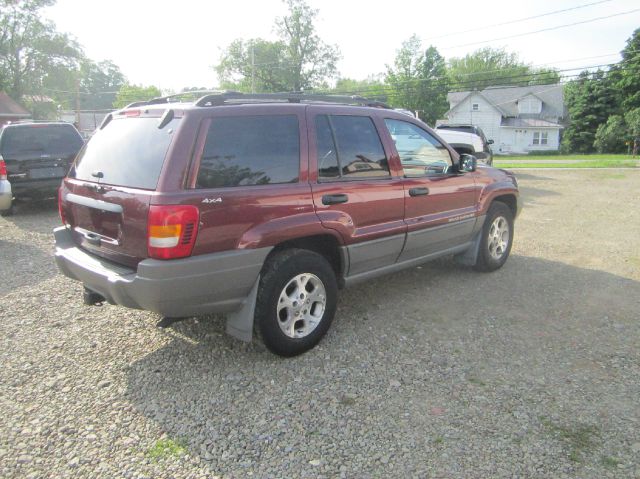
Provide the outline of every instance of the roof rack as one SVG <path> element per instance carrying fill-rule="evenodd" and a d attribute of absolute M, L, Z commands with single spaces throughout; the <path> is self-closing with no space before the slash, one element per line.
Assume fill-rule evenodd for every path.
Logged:
<path fill-rule="evenodd" d="M 70 124 L 73 122 L 70 122 L 62 120 L 42 120 L 24 119 L 20 119 L 18 120 L 10 121 L 5 124 L 8 125 L 24 124 L 41 123 L 55 123 L 66 124 Z"/>
<path fill-rule="evenodd" d="M 250 103 L 275 103 L 279 102 L 288 103 L 316 102 L 323 103 L 336 103 L 348 105 L 364 106 L 380 108 L 391 108 L 390 106 L 382 102 L 365 98 L 360 96 L 355 96 L 320 94 L 309 94 L 297 92 L 289 93 L 245 93 L 234 91 L 221 91 L 199 90 L 197 91 L 189 91 L 162 97 L 158 97 L 147 101 L 136 101 L 123 108 L 131 108 L 148 105 L 173 103 L 171 101 L 187 96 L 199 96 L 193 99 L 197 107 L 216 106 L 227 104 Z"/>
<path fill-rule="evenodd" d="M 138 101 L 128 104 L 123 108 L 130 108 L 147 105 L 160 104 L 171 103 L 172 100 L 187 96 L 194 97 L 190 100 L 195 101 L 203 95 L 208 94 L 224 93 L 219 91 L 213 90 L 194 90 L 192 91 L 187 91 L 161 97 L 157 97 L 150 100 Z"/>
<path fill-rule="evenodd" d="M 367 99 L 360 96 L 355 96 L 320 94 L 309 94 L 297 92 L 289 93 L 244 93 L 232 91 L 226 91 L 209 94 L 202 97 L 196 101 L 195 105 L 200 107 L 209 106 L 217 106 L 232 103 L 255 103 L 263 102 L 267 103 L 274 102 L 300 103 L 305 102 L 337 103 L 342 104 L 383 108 L 391 108 L 386 104 L 379 101 Z"/>

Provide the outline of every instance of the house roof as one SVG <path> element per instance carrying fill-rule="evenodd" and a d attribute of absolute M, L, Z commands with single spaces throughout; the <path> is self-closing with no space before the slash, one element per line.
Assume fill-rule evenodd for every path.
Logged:
<path fill-rule="evenodd" d="M 13 100 L 4 92 L 0 92 L 0 117 L 26 118 L 31 116 L 30 112 Z"/>
<path fill-rule="evenodd" d="M 529 118 L 503 118 L 501 122 L 501 127 L 519 128 L 564 128 L 563 126 L 557 123 L 545 120 Z"/>
<path fill-rule="evenodd" d="M 502 112 L 503 116 L 512 117 L 518 116 L 518 100 L 523 98 L 531 94 L 539 98 L 544 103 L 540 117 L 565 117 L 565 111 L 562 84 L 555 84 L 551 85 L 536 85 L 521 87 L 513 87 L 509 86 L 497 87 L 489 87 L 481 91 L 472 91 L 454 92 L 448 93 L 448 99 L 450 103 L 454 105 L 452 109 L 470 95 L 474 93 L 479 93 L 493 106 Z"/>

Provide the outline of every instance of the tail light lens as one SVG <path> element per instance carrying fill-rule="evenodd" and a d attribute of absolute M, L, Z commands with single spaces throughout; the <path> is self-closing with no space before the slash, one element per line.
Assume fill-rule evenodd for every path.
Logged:
<path fill-rule="evenodd" d="M 148 223 L 148 256 L 157 259 L 172 259 L 190 256 L 197 236 L 197 227 L 199 220 L 199 211 L 197 207 L 192 205 L 152 205 L 149 210 Z"/>
<path fill-rule="evenodd" d="M 66 225 L 67 223 L 65 214 L 63 206 L 63 199 L 64 197 L 63 192 L 63 188 L 61 185 L 58 189 L 58 210 L 60 218 L 63 224 Z"/>
<path fill-rule="evenodd" d="M 7 171 L 6 164 L 1 155 L 0 158 L 0 180 L 6 180 L 7 178 Z"/>

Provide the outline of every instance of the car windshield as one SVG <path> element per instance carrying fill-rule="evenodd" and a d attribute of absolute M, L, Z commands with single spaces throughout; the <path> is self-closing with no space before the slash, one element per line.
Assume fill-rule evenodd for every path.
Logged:
<path fill-rule="evenodd" d="M 82 147 L 83 141 L 78 132 L 70 125 L 48 125 L 35 124 L 16 127 L 5 128 L 2 134 L 0 144 L 0 155 L 8 157 L 35 152 L 45 155 L 73 155 Z"/>

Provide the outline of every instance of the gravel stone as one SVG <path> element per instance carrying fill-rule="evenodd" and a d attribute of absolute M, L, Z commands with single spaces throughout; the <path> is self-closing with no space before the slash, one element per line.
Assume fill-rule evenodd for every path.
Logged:
<path fill-rule="evenodd" d="M 156 328 L 157 315 L 112 306 L 88 307 L 82 304 L 82 286 L 58 274 L 53 261 L 51 229 L 59 224 L 55 202 L 20 204 L 14 217 L 0 218 L 0 319 L 0 410 L 0 477 L 129 478 L 334 478 L 439 477 L 487 478 L 538 477 L 569 478 L 640 478 L 640 207 L 640 171 L 538 171 L 517 174 L 526 206 L 517 222 L 512 256 L 501 271 L 480 275 L 444 259 L 341 291 L 336 319 L 327 337 L 311 352 L 285 361 L 270 354 L 258 343 L 247 345 L 226 336 L 220 317 L 188 319 L 165 329 Z"/>

